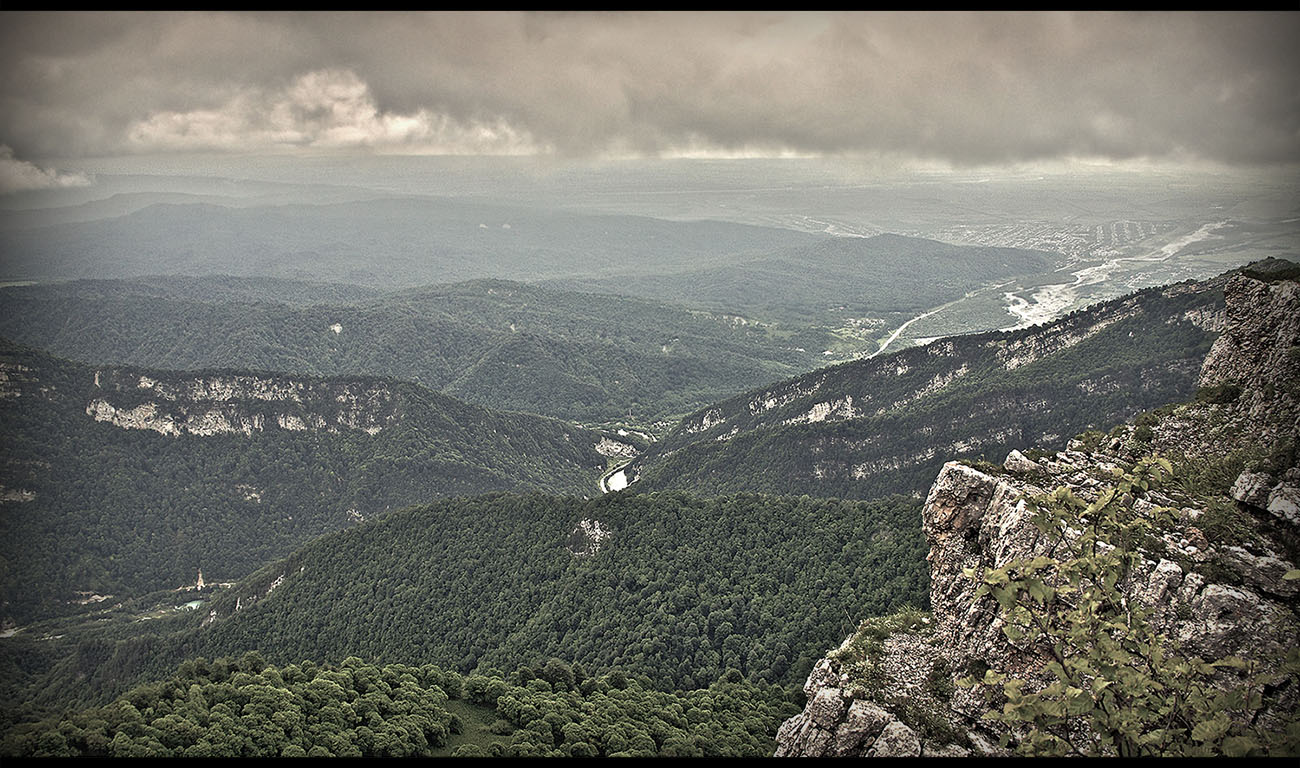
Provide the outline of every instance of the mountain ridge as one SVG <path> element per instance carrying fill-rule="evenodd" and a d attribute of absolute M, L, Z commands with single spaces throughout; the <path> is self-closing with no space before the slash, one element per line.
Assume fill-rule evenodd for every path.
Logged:
<path fill-rule="evenodd" d="M 1221 290 L 1225 277 L 1146 290 L 1029 329 L 951 337 L 888 355 L 839 364 L 729 398 L 691 413 L 628 469 L 642 490 L 690 487 L 703 492 L 747 490 L 853 497 L 922 491 L 946 457 L 996 453 L 1027 444 L 1051 445 L 1071 433 L 1111 423 L 1192 394 L 1196 373 L 1224 319 Z M 927 448 L 917 453 L 913 436 L 920 434 Z"/>
<path fill-rule="evenodd" d="M 773 342 L 765 329 L 709 313 L 638 299 L 559 291 L 497 278 L 407 289 L 376 295 L 293 283 L 299 304 L 264 302 L 265 291 L 239 279 L 170 280 L 160 286 L 100 281 L 1 289 L 0 334 L 88 363 L 144 365 L 171 369 L 252 368 L 315 375 L 387 375 L 418 382 L 480 405 L 593 422 L 617 420 L 631 407 L 636 418 L 648 422 L 682 412 L 757 380 L 774 378 L 816 365 L 816 354 L 796 349 L 796 342 Z M 347 297 L 343 302 L 313 300 L 332 296 Z M 585 394 L 576 398 L 567 387 Z"/>
<path fill-rule="evenodd" d="M 613 274 L 654 266 L 690 264 L 696 258 L 734 259 L 736 255 L 818 240 L 817 235 L 775 228 L 722 222 L 675 222 L 643 216 L 575 213 L 433 197 L 382 197 L 337 203 L 231 207 L 208 203 L 156 204 L 117 217 L 81 222 L 57 223 L 25 229 L 0 229 L 0 247 L 7 252 L 3 280 L 129 277 L 158 273 L 215 274 L 321 279 L 322 275 L 375 287 L 397 287 L 492 276 L 562 277 L 594 273 Z"/>
<path fill-rule="evenodd" d="M 592 492 L 607 461 L 599 446 L 630 439 L 536 416 L 495 411 L 462 402 L 411 383 L 383 377 L 320 378 L 247 371 L 183 372 L 73 364 L 6 341 L 0 344 L 0 431 L 8 446 L 0 472 L 12 513 L 3 516 L 5 558 L 11 563 L 3 586 L 5 616 L 20 620 L 63 606 L 74 591 L 119 595 L 187 583 L 200 566 L 212 576 L 230 578 L 316 535 L 433 496 L 535 488 L 578 494 Z"/>

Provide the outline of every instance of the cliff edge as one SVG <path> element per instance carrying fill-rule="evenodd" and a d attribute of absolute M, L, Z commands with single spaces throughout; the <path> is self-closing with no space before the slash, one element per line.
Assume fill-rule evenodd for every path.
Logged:
<path fill-rule="evenodd" d="M 1045 743 L 1067 754 L 1114 754 L 1147 747 L 1156 753 L 1181 737 L 1174 728 L 1137 734 L 1123 745 L 1088 732 L 1085 709 L 1104 706 L 1110 682 L 1086 675 L 1082 688 L 1063 687 L 1073 701 L 1059 713 L 1046 709 L 1020 721 L 998 713 L 1024 713 L 1020 691 L 1053 695 L 1062 648 L 1060 638 L 1032 631 L 1043 613 L 1077 606 L 1060 577 L 1042 577 L 1034 602 L 999 587 L 1038 566 L 1042 574 L 1064 574 L 1062 551 L 1085 541 L 1099 509 L 1119 509 L 1144 534 L 1113 578 L 1119 598 L 1158 640 L 1160 664 L 1170 658 L 1194 660 L 1214 695 L 1249 688 L 1245 702 L 1216 725 L 1190 731 L 1197 750 L 1227 738 L 1228 750 L 1268 751 L 1254 740 L 1231 741 L 1238 731 L 1285 736 L 1300 728 L 1300 680 L 1293 669 L 1300 630 L 1300 511 L 1300 465 L 1295 456 L 1300 427 L 1300 283 L 1246 272 L 1225 283 L 1228 325 L 1204 361 L 1195 402 L 1158 409 L 1106 434 L 1086 433 L 1055 454 L 1025 455 L 1013 450 L 1002 465 L 946 463 L 932 486 L 923 511 L 923 529 L 930 545 L 931 613 L 916 611 L 869 620 L 815 666 L 805 686 L 806 708 L 781 726 L 775 756 L 921 756 L 994 755 Z M 1075 510 L 1053 534 L 1040 511 L 1052 505 Z M 1127 627 L 1092 627 L 1103 644 L 1122 634 L 1128 643 L 1137 632 Z M 1055 736 L 1042 740 L 1044 713 L 1059 714 Z M 1161 482 L 1146 483 L 1144 468 L 1163 467 Z M 1120 679 L 1142 665 L 1128 661 L 1117 665 Z M 1002 680 L 1024 681 L 1005 691 Z M 1105 540 L 1092 551 L 1111 552 Z"/>

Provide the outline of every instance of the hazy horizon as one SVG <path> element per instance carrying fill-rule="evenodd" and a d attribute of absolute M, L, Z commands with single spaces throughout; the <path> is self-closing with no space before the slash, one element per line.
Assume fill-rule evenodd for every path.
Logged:
<path fill-rule="evenodd" d="M 683 286 L 631 284 L 627 279 L 700 271 L 780 257 L 800 236 L 864 238 L 886 233 L 978 248 L 1012 248 L 1055 253 L 1053 271 L 986 285 L 945 312 L 910 327 L 918 337 L 1041 320 L 1145 286 L 1209 276 L 1269 256 L 1295 258 L 1300 246 L 1300 17 L 1292 13 L 55 13 L 0 15 L 0 233 L 4 238 L 3 280 L 39 280 L 167 274 L 271 276 L 398 287 L 486 276 L 674 298 Z M 414 196 L 423 207 L 400 208 L 380 200 Z M 742 316 L 757 310 L 733 297 L 726 310 Z"/>

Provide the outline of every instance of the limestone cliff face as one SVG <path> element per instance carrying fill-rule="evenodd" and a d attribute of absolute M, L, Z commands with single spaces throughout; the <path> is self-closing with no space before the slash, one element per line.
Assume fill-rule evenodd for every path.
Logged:
<path fill-rule="evenodd" d="M 1085 501 L 1093 501 L 1115 476 L 1111 473 L 1154 451 L 1177 457 L 1185 467 L 1246 466 L 1232 488 L 1192 489 L 1174 482 L 1134 500 L 1135 510 L 1173 509 L 1175 521 L 1142 550 L 1142 560 L 1123 587 L 1129 598 L 1151 608 L 1157 630 L 1183 655 L 1213 659 L 1236 655 L 1275 670 L 1300 636 L 1300 582 L 1282 578 L 1300 559 L 1300 468 L 1296 468 L 1297 386 L 1300 376 L 1300 284 L 1235 277 L 1227 285 L 1227 327 L 1205 362 L 1200 382 L 1209 388 L 1231 383 L 1190 404 L 1162 410 L 1145 421 L 1070 444 L 1069 449 L 1034 460 L 1013 450 L 1002 466 L 977 468 L 954 462 L 944 466 L 929 493 L 923 512 L 923 527 L 930 546 L 932 616 L 870 620 L 816 666 L 804 689 L 809 701 L 803 712 L 785 723 L 778 734 L 777 756 L 998 754 L 1002 727 L 981 718 L 988 705 L 976 692 L 956 686 L 956 680 L 992 667 L 1028 681 L 1026 691 L 1047 683 L 1044 654 L 1012 646 L 1003 633 L 997 604 L 989 596 L 976 597 L 977 584 L 966 569 L 999 568 L 1014 560 L 1049 554 L 1049 543 L 1032 523 L 1025 499 L 1065 485 Z M 1295 715 L 1300 693 L 1284 683 L 1257 722 L 1265 727 Z"/>
<path fill-rule="evenodd" d="M 84 409 L 88 417 L 127 429 L 151 430 L 166 435 L 251 434 L 269 429 L 337 432 L 355 429 L 373 435 L 400 420 L 400 398 L 387 384 L 356 381 L 302 380 L 290 377 L 245 374 L 173 375 L 165 379 L 108 368 L 95 373 L 95 389 L 98 394 Z"/>

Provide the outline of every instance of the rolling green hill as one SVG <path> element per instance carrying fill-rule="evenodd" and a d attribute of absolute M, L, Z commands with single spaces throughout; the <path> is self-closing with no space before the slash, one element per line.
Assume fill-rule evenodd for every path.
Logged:
<path fill-rule="evenodd" d="M 799 679 L 844 623 L 845 609 L 874 614 L 921 599 L 926 583 L 916 515 L 920 504 L 908 499 L 852 502 L 745 496 L 705 500 L 679 494 L 650 497 L 616 494 L 588 502 L 535 495 L 453 500 L 405 511 L 315 542 L 205 605 L 217 615 L 191 642 L 201 655 L 227 655 L 257 648 L 271 659 L 367 657 L 437 663 L 466 672 L 481 666 L 504 669 L 558 655 L 599 671 L 617 667 L 665 685 L 693 689 L 734 667 L 753 679 L 786 683 Z"/>

